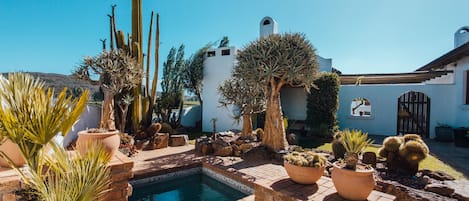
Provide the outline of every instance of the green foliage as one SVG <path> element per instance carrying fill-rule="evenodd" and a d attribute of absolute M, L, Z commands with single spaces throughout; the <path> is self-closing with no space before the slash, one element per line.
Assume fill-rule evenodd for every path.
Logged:
<path fill-rule="evenodd" d="M 41 201 L 85 201 L 100 200 L 106 193 L 110 191 L 109 186 L 111 183 L 111 174 L 110 166 L 106 166 L 111 161 L 111 157 L 105 150 L 102 145 L 98 143 L 90 145 L 89 150 L 85 155 L 70 156 L 65 150 L 52 143 L 54 155 L 52 156 L 43 152 L 41 164 L 37 172 L 30 171 L 27 178 L 34 193 Z"/>
<path fill-rule="evenodd" d="M 166 122 L 162 123 L 161 124 L 161 130 L 160 128 L 159 133 L 167 133 L 172 134 L 173 132 L 173 130 L 170 124 L 168 123 L 164 123 Z"/>
<path fill-rule="evenodd" d="M 323 155 L 316 153 L 312 151 L 307 151 L 301 152 L 297 151 L 293 151 L 283 156 L 284 160 L 291 164 L 298 166 L 307 167 L 315 167 L 317 168 L 326 166 L 327 160 Z"/>
<path fill-rule="evenodd" d="M 361 130 L 357 130 L 353 129 L 353 130 L 346 129 L 342 131 L 342 144 L 347 152 L 361 154 L 364 150 L 367 147 L 373 143 L 373 140 L 369 139 L 368 140 L 368 135 L 367 133 L 363 133 Z"/>
<path fill-rule="evenodd" d="M 220 48 L 223 47 L 228 47 L 229 45 L 229 40 L 228 36 L 224 36 L 220 42 L 218 47 Z"/>
<path fill-rule="evenodd" d="M 8 74 L 8 80 L 0 76 L 0 101 L 3 105 L 0 108 L 0 135 L 11 140 L 18 145 L 22 154 L 26 160 L 29 167 L 34 171 L 38 169 L 40 160 L 39 155 L 39 151 L 51 141 L 53 137 L 59 133 L 66 135 L 82 113 L 86 105 L 88 94 L 86 89 L 79 98 L 75 99 L 66 95 L 66 89 L 62 90 L 57 97 L 54 97 L 54 91 L 50 89 L 45 89 L 43 82 L 27 74 L 19 73 Z M 0 155 L 9 161 L 9 160 L 1 151 Z"/>
<path fill-rule="evenodd" d="M 233 72 L 233 77 L 237 77 L 245 79 L 250 86 L 259 84 L 263 90 L 266 100 L 267 106 L 264 130 L 268 133 L 268 137 L 264 137 L 262 143 L 270 149 L 275 151 L 284 150 L 288 144 L 285 135 L 285 131 L 282 124 L 283 120 L 281 109 L 280 96 L 280 91 L 284 86 L 299 87 L 304 87 L 307 91 L 311 87 L 319 66 L 317 62 L 314 48 L 309 41 L 305 38 L 303 34 L 294 33 L 292 34 L 289 33 L 285 34 L 275 34 L 257 39 L 249 44 L 237 54 L 237 63 Z"/>
<path fill-rule="evenodd" d="M 338 96 L 339 89 L 340 85 L 339 76 L 335 73 L 330 73 L 324 72 L 314 81 L 314 85 L 318 88 L 312 88 L 309 93 L 307 97 L 307 116 L 306 121 L 307 125 L 311 128 L 311 132 L 315 135 L 326 136 L 331 136 L 337 129 L 337 124 L 338 124 L 336 115 L 338 108 L 339 103 Z"/>
<path fill-rule="evenodd" d="M 186 70 L 184 71 L 183 76 L 184 88 L 188 90 L 188 92 L 195 94 L 198 98 L 202 106 L 203 102 L 203 97 L 201 96 L 203 87 L 203 76 L 205 56 L 207 51 L 212 45 L 213 44 L 209 43 L 203 47 L 196 52 L 195 54 L 190 57 L 188 61 Z"/>
<path fill-rule="evenodd" d="M 183 72 L 185 71 L 187 62 L 184 59 L 184 45 L 181 45 L 177 51 L 175 47 L 171 48 L 166 61 L 163 65 L 163 74 L 161 86 L 162 86 L 162 92 L 161 97 L 157 105 L 158 110 L 157 111 L 161 117 L 162 121 L 169 123 L 171 120 L 172 109 L 177 108 L 182 106 L 183 100 Z M 174 121 L 170 123 L 174 123 Z"/>

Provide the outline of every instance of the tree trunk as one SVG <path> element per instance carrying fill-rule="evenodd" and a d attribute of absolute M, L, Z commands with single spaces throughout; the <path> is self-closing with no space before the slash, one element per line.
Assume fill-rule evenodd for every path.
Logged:
<path fill-rule="evenodd" d="M 265 126 L 264 131 L 265 133 L 262 139 L 262 143 L 270 149 L 274 151 L 278 151 L 286 149 L 288 145 L 285 132 L 283 121 L 283 116 L 280 103 L 280 92 L 276 90 L 272 89 L 276 87 L 272 87 L 269 91 L 269 95 L 267 98 L 267 107 L 265 121 Z"/>
<path fill-rule="evenodd" d="M 251 136 L 253 130 L 252 123 L 251 115 L 249 114 L 243 114 L 242 118 L 243 122 L 242 132 L 241 137 L 245 137 L 244 138 Z"/>
<path fill-rule="evenodd" d="M 114 130 L 116 129 L 115 125 L 114 110 L 114 96 L 109 90 L 105 89 L 103 89 L 104 97 L 102 108 L 101 119 L 99 127 L 102 128 L 110 130 Z"/>

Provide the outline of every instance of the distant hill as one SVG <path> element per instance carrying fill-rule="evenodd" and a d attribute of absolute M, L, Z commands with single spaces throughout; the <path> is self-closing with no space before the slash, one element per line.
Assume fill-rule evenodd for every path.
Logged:
<path fill-rule="evenodd" d="M 71 75 L 67 75 L 52 73 L 30 72 L 24 72 L 30 74 L 39 79 L 43 80 L 48 87 L 55 88 L 55 91 L 58 92 L 62 91 L 65 87 L 70 91 L 68 92 L 74 95 L 78 95 L 78 94 L 81 90 L 86 89 L 90 90 L 90 94 L 92 95 L 97 92 L 99 91 L 99 86 L 90 84 L 89 82 L 82 80 L 78 79 Z M 8 73 L 2 73 L 3 76 L 7 76 Z"/>

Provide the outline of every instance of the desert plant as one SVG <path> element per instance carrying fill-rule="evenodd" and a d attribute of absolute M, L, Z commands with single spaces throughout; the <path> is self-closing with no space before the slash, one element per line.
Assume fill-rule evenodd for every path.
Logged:
<path fill-rule="evenodd" d="M 101 119 L 99 127 L 111 130 L 115 130 L 114 109 L 114 97 L 116 94 L 126 90 L 130 90 L 138 84 L 137 80 L 142 76 L 142 70 L 138 66 L 134 58 L 123 50 L 112 50 L 108 51 L 104 51 L 100 54 L 94 57 L 85 57 L 82 63 L 77 68 L 74 73 L 74 75 L 83 80 L 91 81 L 93 75 L 97 75 L 99 78 L 98 82 L 104 94 L 104 99 L 102 107 Z M 120 129 L 123 131 L 126 129 L 122 128 Z"/>
<path fill-rule="evenodd" d="M 264 135 L 264 130 L 261 128 L 257 128 L 254 132 L 256 136 L 258 139 L 258 140 L 262 140 L 262 139 Z"/>
<path fill-rule="evenodd" d="M 88 148 L 92 150 L 83 155 L 79 155 L 72 157 L 63 149 L 55 145 L 51 146 L 54 151 L 54 156 L 48 155 L 43 152 L 41 166 L 39 166 L 38 172 L 33 171 L 29 172 L 27 179 L 30 184 L 29 186 L 33 189 L 32 193 L 36 195 L 39 200 L 48 201 L 84 201 L 99 200 L 110 190 L 109 186 L 111 182 L 110 169 L 107 165 L 112 157 L 108 154 L 100 144 L 94 144 Z"/>
<path fill-rule="evenodd" d="M 399 171 L 410 175 L 414 175 L 418 170 L 418 166 L 420 162 L 428 156 L 429 150 L 427 146 L 424 142 L 419 135 L 413 134 L 407 134 L 403 136 L 392 136 L 388 137 L 383 141 L 383 145 L 378 151 L 378 155 L 386 158 L 388 167 L 390 170 Z"/>
<path fill-rule="evenodd" d="M 337 119 L 336 115 L 338 108 L 339 102 L 338 95 L 340 83 L 338 75 L 334 73 L 322 72 L 319 76 L 314 82 L 317 88 L 312 88 L 309 93 L 307 97 L 307 116 L 306 121 L 307 125 L 311 128 L 312 133 L 316 135 L 326 136 L 330 137 L 336 131 L 337 127 Z"/>
<path fill-rule="evenodd" d="M 243 122 L 242 131 L 242 137 L 249 137 L 252 133 L 252 114 L 263 112 L 265 109 L 265 98 L 261 86 L 256 83 L 248 83 L 243 79 L 238 77 L 234 77 L 237 75 L 232 75 L 232 77 L 225 81 L 218 87 L 218 91 L 220 95 L 219 103 L 226 108 L 230 105 L 234 105 L 240 109 L 240 114 L 237 114 L 233 117 L 238 120 L 241 116 Z"/>
<path fill-rule="evenodd" d="M 161 129 L 158 131 L 161 133 L 165 133 L 172 134 L 173 132 L 172 126 L 168 123 L 161 123 Z"/>
<path fill-rule="evenodd" d="M 53 90 L 44 88 L 44 83 L 38 79 L 34 79 L 31 75 L 20 73 L 8 74 L 8 80 L 0 76 L 0 101 L 1 105 L 0 110 L 0 135 L 10 140 L 18 145 L 22 154 L 30 168 L 35 172 L 39 167 L 39 151 L 51 141 L 53 137 L 60 133 L 65 136 L 77 120 L 85 108 L 88 97 L 88 92 L 86 89 L 79 98 L 75 99 L 66 95 L 67 89 L 62 90 L 55 98 Z M 0 155 L 8 161 L 12 161 L 1 151 Z M 21 171 L 14 167 L 20 174 L 24 176 Z"/>
<path fill-rule="evenodd" d="M 293 165 L 305 167 L 315 167 L 317 168 L 326 166 L 327 162 L 327 160 L 323 155 L 316 153 L 312 151 L 306 151 L 302 152 L 294 151 L 283 156 L 284 160 Z"/>
<path fill-rule="evenodd" d="M 315 52 L 310 42 L 301 34 L 296 33 L 288 34 L 274 34 L 266 37 L 262 37 L 246 46 L 243 50 L 239 51 L 237 55 L 237 63 L 234 69 L 234 74 L 244 79 L 249 83 L 259 83 L 264 90 L 266 99 L 266 115 L 264 129 L 266 133 L 261 142 L 273 151 L 285 150 L 288 145 L 283 124 L 283 117 L 280 100 L 280 91 L 283 86 L 304 87 L 307 91 L 311 87 L 319 65 L 316 60 Z"/>
<path fill-rule="evenodd" d="M 368 135 L 367 133 L 363 133 L 361 130 L 357 130 L 353 129 L 353 130 L 346 129 L 342 131 L 342 140 L 341 142 L 344 147 L 346 151 L 345 156 L 345 161 L 346 165 L 345 168 L 353 170 L 355 170 L 359 159 L 359 155 L 365 150 L 365 148 L 373 143 L 373 140 L 369 139 L 368 140 Z"/>
<path fill-rule="evenodd" d="M 339 159 L 341 158 L 343 159 L 345 155 L 346 151 L 342 141 L 343 141 L 342 137 L 342 133 L 341 132 L 337 132 L 333 137 L 333 139 L 331 143 L 332 148 L 334 156 L 335 159 Z"/>

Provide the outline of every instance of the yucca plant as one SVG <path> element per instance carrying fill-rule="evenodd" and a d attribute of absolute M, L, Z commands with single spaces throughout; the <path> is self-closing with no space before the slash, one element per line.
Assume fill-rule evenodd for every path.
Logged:
<path fill-rule="evenodd" d="M 54 97 L 54 91 L 50 89 L 46 89 L 43 82 L 38 79 L 34 79 L 31 75 L 22 73 L 14 73 L 8 75 L 8 80 L 0 75 L 0 135 L 8 139 L 17 144 L 30 169 L 34 172 L 37 172 L 40 162 L 39 151 L 45 146 L 59 133 L 66 135 L 84 110 L 88 96 L 88 92 L 86 89 L 79 98 L 75 99 L 66 95 L 67 88 L 60 92 L 57 97 Z M 23 173 L 16 167 L 12 164 L 10 159 L 2 151 L 0 154 L 18 173 L 24 177 Z"/>
<path fill-rule="evenodd" d="M 111 161 L 111 157 L 100 143 L 90 144 L 87 148 L 92 151 L 87 152 L 83 155 L 70 156 L 65 150 L 56 145 L 52 145 L 54 152 L 53 157 L 46 154 L 42 155 L 43 160 L 38 172 L 31 172 L 28 178 L 31 187 L 34 193 L 39 200 L 48 201 L 85 201 L 100 200 L 110 189 L 111 180 L 110 173 L 110 167 L 106 165 Z"/>
<path fill-rule="evenodd" d="M 344 159 L 346 164 L 345 168 L 355 170 L 359 159 L 359 155 L 363 152 L 365 148 L 373 143 L 373 140 L 369 139 L 368 140 L 368 135 L 367 133 L 363 133 L 361 130 L 357 130 L 353 129 L 354 130 L 345 129 L 347 130 L 342 131 L 342 140 L 341 142 L 344 147 L 346 151 Z"/>

